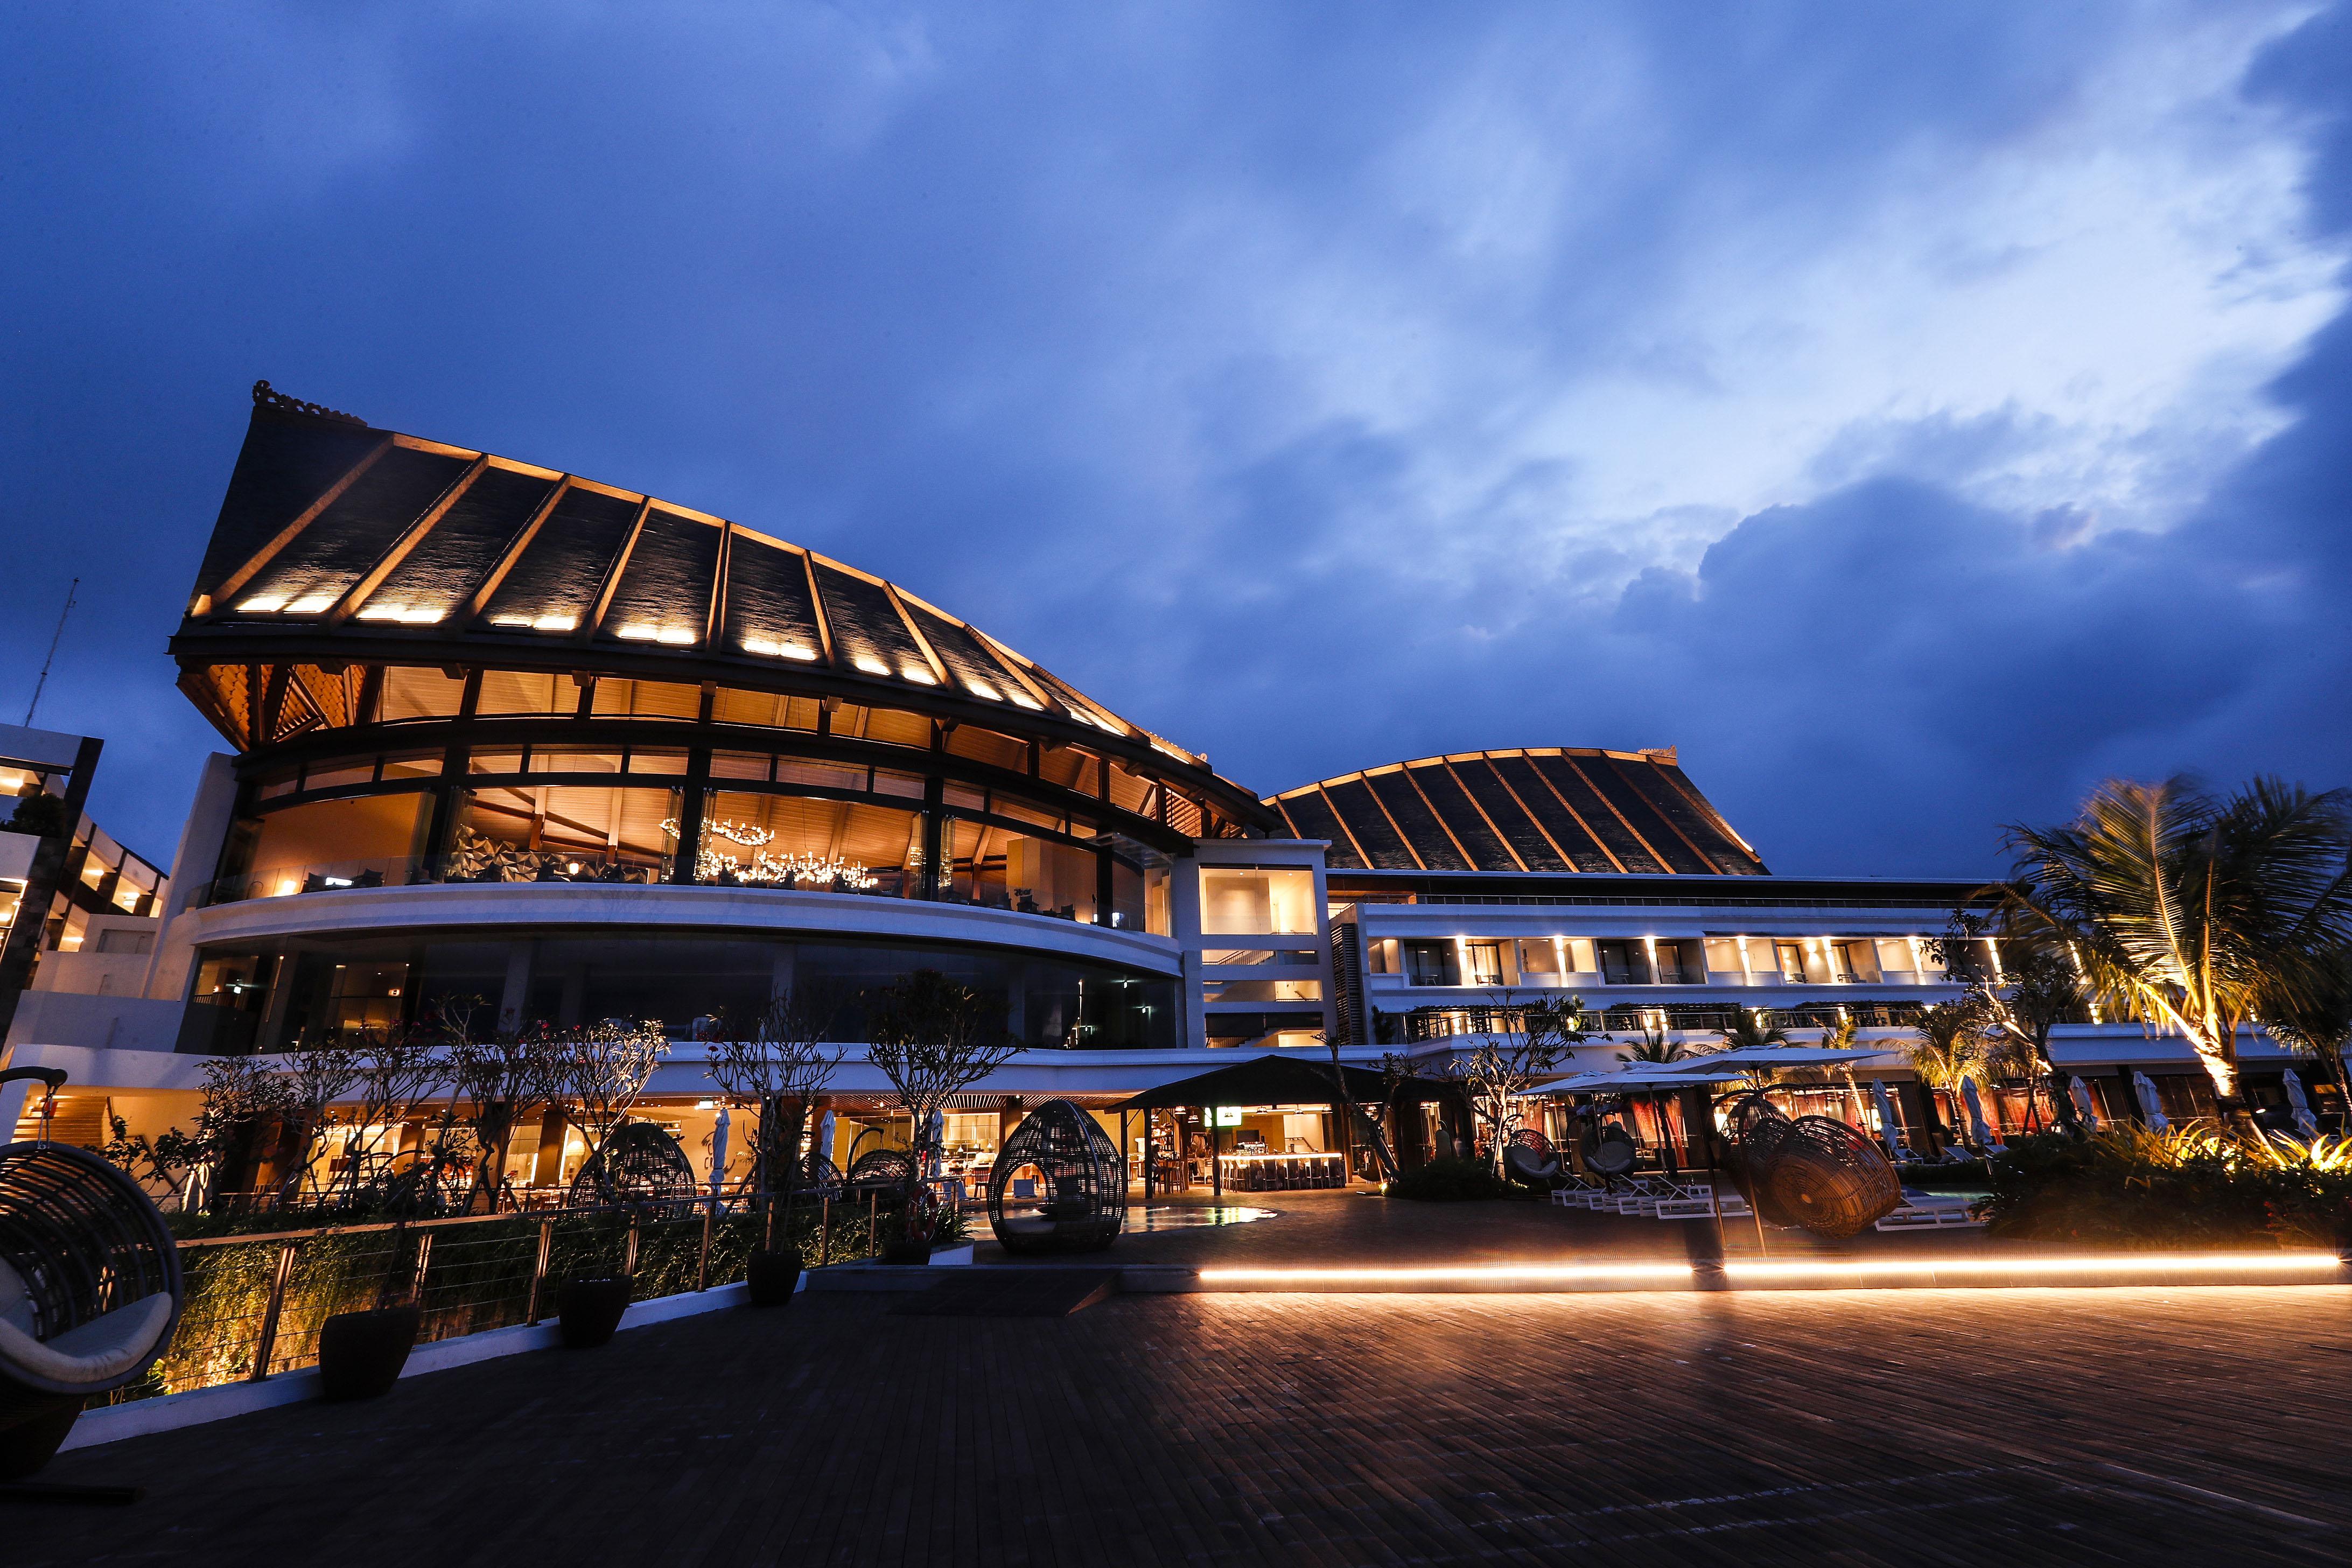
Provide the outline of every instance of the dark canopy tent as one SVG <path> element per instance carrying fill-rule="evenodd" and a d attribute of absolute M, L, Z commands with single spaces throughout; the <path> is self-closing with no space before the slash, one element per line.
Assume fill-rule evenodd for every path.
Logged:
<path fill-rule="evenodd" d="M 1331 1063 L 1268 1053 L 1153 1089 L 1117 1106 L 1119 1113 L 1245 1105 L 1335 1105 L 1338 1096 Z M 1457 1098 L 1454 1085 L 1434 1079 L 1407 1078 L 1392 1083 L 1379 1072 L 1339 1067 L 1347 1096 L 1358 1106 L 1388 1104 L 1412 1105 Z M 1216 1157 L 1213 1129 L 1212 1173 L 1219 1192 L 1223 1191 L 1222 1164 Z"/>
<path fill-rule="evenodd" d="M 1115 1107 L 1121 1112 L 1207 1106 L 1290 1104 L 1330 1104 L 1335 1097 L 1332 1064 L 1270 1053 L 1148 1090 Z M 1360 1068 L 1341 1067 L 1347 1095 L 1359 1104 L 1382 1103 L 1389 1099 L 1389 1087 L 1382 1074 Z M 1396 1086 L 1396 1097 L 1400 1103 L 1417 1104 L 1447 1098 L 1453 1086 L 1436 1079 L 1406 1078 Z"/>

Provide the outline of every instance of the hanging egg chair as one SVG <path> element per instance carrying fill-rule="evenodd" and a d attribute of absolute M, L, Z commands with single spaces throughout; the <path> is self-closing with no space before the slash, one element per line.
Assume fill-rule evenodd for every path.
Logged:
<path fill-rule="evenodd" d="M 988 1214 L 996 1238 L 1009 1253 L 1095 1252 L 1108 1247 L 1123 1228 L 1127 1208 L 1127 1164 L 1113 1142 L 1092 1117 L 1068 1100 L 1053 1100 L 1037 1108 L 1006 1138 L 993 1163 L 988 1188 Z"/>
<path fill-rule="evenodd" d="M 43 1138 L 0 1146 L 0 1479 L 13 1479 L 38 1469 L 61 1444 L 88 1399 L 133 1383 L 167 1348 L 184 1302 L 178 1244 L 151 1199 L 130 1176 L 92 1152 Z M 23 1068 L 0 1074 L 0 1082 L 33 1078 L 53 1093 L 66 1078 L 59 1069 Z"/>
<path fill-rule="evenodd" d="M 1772 1162 L 1769 1182 L 1775 1205 L 1799 1226 L 1824 1237 L 1842 1239 L 1860 1233 L 1902 1204 L 1900 1179 L 1875 1143 L 1845 1121 L 1824 1116 L 1810 1115 L 1793 1120 Z"/>
<path fill-rule="evenodd" d="M 569 1198 L 572 1206 L 624 1205 L 657 1205 L 676 1209 L 679 1216 L 689 1210 L 699 1185 L 690 1162 L 677 1139 L 651 1121 L 629 1121 L 615 1128 L 575 1177 Z"/>
<path fill-rule="evenodd" d="M 1504 1153 L 1505 1170 L 1511 1178 L 1528 1186 L 1548 1189 L 1562 1173 L 1560 1159 L 1549 1140 L 1536 1129 L 1523 1127 L 1514 1131 Z"/>

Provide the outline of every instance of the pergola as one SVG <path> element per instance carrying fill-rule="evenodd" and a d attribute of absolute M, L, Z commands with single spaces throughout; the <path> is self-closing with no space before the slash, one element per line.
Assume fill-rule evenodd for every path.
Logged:
<path fill-rule="evenodd" d="M 1160 1086 L 1118 1104 L 1122 1117 L 1122 1146 L 1126 1143 L 1124 1117 L 1129 1113 L 1242 1105 L 1323 1105 L 1339 1113 L 1341 1092 L 1354 1104 L 1423 1103 L 1449 1099 L 1455 1091 L 1450 1083 L 1411 1076 L 1392 1083 L 1381 1072 L 1309 1060 L 1296 1055 L 1265 1054 Z M 1210 1117 L 1212 1189 L 1222 1196 L 1221 1135 Z M 1152 1166 L 1147 1132 L 1146 1199 L 1151 1195 Z M 1349 1121 L 1344 1113 L 1339 1115 L 1343 1144 L 1352 1142 Z"/>

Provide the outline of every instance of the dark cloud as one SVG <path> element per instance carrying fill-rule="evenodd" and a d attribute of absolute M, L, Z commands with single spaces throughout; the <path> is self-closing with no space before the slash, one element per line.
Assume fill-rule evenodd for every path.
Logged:
<path fill-rule="evenodd" d="M 2341 614 L 2352 327 L 2331 325 L 2274 390 L 2294 424 L 2219 479 L 2198 434 L 2147 433 L 2209 497 L 2163 532 L 2065 492 L 2009 509 L 2004 473 L 2032 469 L 2068 422 L 2035 405 L 1859 404 L 1785 466 L 1806 500 L 1747 515 L 1685 477 L 1757 438 L 1733 404 L 1742 356 L 1797 355 L 1837 323 L 1796 301 L 1732 335 L 1696 321 L 1726 300 L 1808 276 L 1792 256 L 1868 251 L 1893 200 L 1960 186 L 2074 122 L 2117 62 L 2190 54 L 2239 7 L 1803 8 L 1049 7 L 1025 12 L 764 6 L 657 26 L 604 8 L 254 5 L 152 13 L 135 29 L 27 6 L 4 25 L 0 243 L 11 285 L 0 501 L 13 549 L 0 632 L 25 691 L 69 575 L 89 579 L 41 721 L 109 737 L 99 814 L 146 854 L 168 855 L 208 732 L 173 689 L 163 652 L 241 434 L 243 389 L 257 376 L 383 423 L 646 488 L 809 543 L 908 583 L 1262 789 L 1434 750 L 1519 743 L 1680 744 L 1696 776 L 1782 869 L 1979 870 L 2002 817 L 2054 814 L 2104 772 L 2274 767 L 2325 784 L 2345 779 Z M 2342 10 L 2271 47 L 2220 117 L 2272 116 L 2313 155 L 2302 244 L 2342 236 L 2352 210 Z M 1547 415 L 1558 387 L 1605 372 L 1616 388 L 1727 409 L 1722 427 L 1658 458 L 1648 500 L 1594 502 L 1622 411 Z M 2020 275 L 2034 253 L 1997 237 L 1929 258 L 1930 289 Z"/>

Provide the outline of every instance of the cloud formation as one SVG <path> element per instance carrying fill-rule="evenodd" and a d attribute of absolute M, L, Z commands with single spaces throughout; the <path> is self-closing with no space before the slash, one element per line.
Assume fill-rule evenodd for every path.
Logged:
<path fill-rule="evenodd" d="M 0 211 L 21 310 L 5 331 L 19 408 L 0 438 L 16 563 L 4 635 L 26 691 L 67 575 L 92 578 L 41 720 L 110 738 L 98 814 L 145 853 L 166 856 L 206 736 L 162 655 L 217 501 L 254 377 L 390 425 L 639 486 L 801 541 L 909 584 L 1264 791 L 1399 757 L 1487 744 L 1680 744 L 1693 774 L 1780 870 L 1981 871 L 2001 819 L 2053 816 L 2106 772 L 2281 770 L 2317 784 L 2352 781 L 2338 714 L 2352 654 L 2329 591 L 2343 582 L 2348 338 L 2340 274 L 2352 224 L 2345 11 L 2252 4 L 1823 13 L 1810 7 L 1410 7 L 722 8 L 657 26 L 601 7 L 216 7 L 129 30 L 21 12 L 0 66 L 19 121 Z"/>

